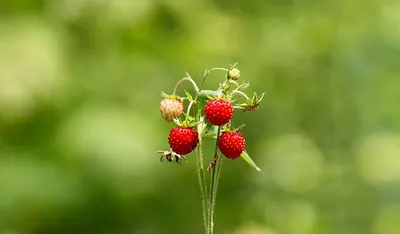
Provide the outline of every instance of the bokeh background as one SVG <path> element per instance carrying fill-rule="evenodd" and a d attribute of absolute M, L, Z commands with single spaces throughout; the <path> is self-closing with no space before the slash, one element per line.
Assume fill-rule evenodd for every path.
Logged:
<path fill-rule="evenodd" d="M 181 165 L 160 162 L 155 150 L 168 149 L 167 136 L 172 125 L 164 122 L 159 113 L 160 91 L 171 92 L 175 83 L 187 70 L 198 83 L 206 68 L 223 67 L 238 61 L 243 79 L 251 82 L 250 92 L 267 92 L 258 112 L 235 114 L 235 122 L 247 124 L 243 131 L 248 143 L 247 150 L 263 172 L 257 172 L 241 159 L 224 161 L 217 200 L 216 234 L 400 234 L 400 77 L 400 2 L 385 0 L 322 0 L 318 1 L 296 0 L 273 1 L 248 0 L 15 0 L 0 2 L 0 234 L 69 234 L 73 233 L 136 234 L 203 233 L 200 199 L 194 155 L 188 155 L 189 162 Z M 206 88 L 212 89 L 224 76 L 216 71 L 206 82 Z M 205 141 L 206 161 L 211 159 L 213 141 Z"/>

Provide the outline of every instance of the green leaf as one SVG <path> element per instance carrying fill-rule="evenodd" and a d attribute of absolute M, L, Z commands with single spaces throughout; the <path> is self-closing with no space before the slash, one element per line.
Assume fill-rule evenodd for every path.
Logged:
<path fill-rule="evenodd" d="M 257 171 L 261 171 L 261 170 L 250 157 L 247 152 L 244 151 L 241 155 L 241 158 L 245 160 L 248 164 L 255 168 Z"/>
<path fill-rule="evenodd" d="M 217 137 L 217 131 L 218 127 L 213 125 L 211 125 L 207 130 L 205 134 L 203 135 L 206 137 L 210 137 L 216 139 Z"/>
<path fill-rule="evenodd" d="M 184 91 L 189 102 L 192 102 L 193 100 L 193 98 L 191 94 L 186 90 L 184 90 Z"/>
<path fill-rule="evenodd" d="M 200 90 L 202 91 L 198 92 L 198 96 L 201 97 L 217 97 L 221 95 L 222 93 L 222 91 L 220 90 Z"/>

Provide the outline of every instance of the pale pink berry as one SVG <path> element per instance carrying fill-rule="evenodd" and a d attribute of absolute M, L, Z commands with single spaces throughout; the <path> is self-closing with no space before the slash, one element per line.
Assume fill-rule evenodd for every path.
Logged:
<path fill-rule="evenodd" d="M 182 99 L 177 98 L 173 99 L 167 98 L 165 98 L 161 101 L 160 106 L 160 112 L 163 118 L 168 121 L 171 122 L 172 122 L 174 118 L 179 118 L 183 113 L 183 104 L 181 100 Z"/>

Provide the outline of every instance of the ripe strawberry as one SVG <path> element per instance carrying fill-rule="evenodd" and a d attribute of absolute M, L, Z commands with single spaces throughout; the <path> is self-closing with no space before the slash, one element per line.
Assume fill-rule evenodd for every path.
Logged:
<path fill-rule="evenodd" d="M 193 128 L 187 127 L 175 127 L 171 129 L 168 139 L 170 146 L 174 152 L 181 155 L 185 155 L 189 153 L 194 150 L 197 146 L 198 142 L 199 144 L 198 134 Z"/>
<path fill-rule="evenodd" d="M 210 99 L 206 104 L 204 109 L 206 118 L 208 119 L 210 123 L 217 126 L 221 126 L 227 123 L 232 119 L 233 115 L 233 108 L 232 104 L 228 101 L 223 99 Z"/>
<path fill-rule="evenodd" d="M 219 139 L 218 146 L 222 154 L 228 158 L 233 159 L 235 159 L 239 157 L 245 149 L 246 145 L 244 136 L 239 132 L 223 132 L 220 137 Z"/>
<path fill-rule="evenodd" d="M 172 122 L 174 118 L 178 118 L 182 115 L 183 111 L 183 104 L 180 98 L 169 98 L 167 97 L 162 100 L 160 104 L 160 112 L 163 118 L 168 121 L 171 122 Z"/>

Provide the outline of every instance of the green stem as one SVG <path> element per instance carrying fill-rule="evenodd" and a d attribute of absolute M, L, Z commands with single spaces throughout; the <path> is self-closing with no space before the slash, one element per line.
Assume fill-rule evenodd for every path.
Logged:
<path fill-rule="evenodd" d="M 242 96 L 246 98 L 247 100 L 250 99 L 246 94 L 241 91 L 238 90 L 234 90 L 230 93 L 233 94 L 237 94 Z"/>
<path fill-rule="evenodd" d="M 200 86 L 200 90 L 202 90 L 202 88 L 206 79 L 210 73 L 212 71 L 216 70 L 220 70 L 226 72 L 228 72 L 228 69 L 222 68 L 212 68 L 210 69 L 205 71 L 204 76 L 202 82 Z"/>
<path fill-rule="evenodd" d="M 213 166 L 211 178 L 210 192 L 209 203 L 209 207 L 208 224 L 207 233 L 209 234 L 213 234 L 214 232 L 214 221 L 215 205 L 217 189 L 219 176 L 220 162 L 221 160 L 218 161 L 218 143 L 220 135 L 221 129 L 219 125 L 217 133 L 217 137 L 214 154 L 214 158 L 216 165 Z M 218 162 L 218 167 L 217 164 L 217 160 Z"/>
<path fill-rule="evenodd" d="M 240 86 L 236 81 L 230 79 L 229 82 L 235 84 L 238 89 Z"/>
<path fill-rule="evenodd" d="M 199 89 L 197 85 L 193 79 L 187 74 L 187 76 L 178 81 L 174 88 L 173 93 L 174 96 L 176 93 L 176 91 L 179 85 L 184 81 L 190 81 L 192 83 L 194 90 L 195 88 L 196 93 L 199 92 Z"/>
<path fill-rule="evenodd" d="M 202 141 L 201 137 L 199 138 L 199 142 L 196 152 L 197 150 L 197 167 L 199 183 L 201 192 L 202 202 L 203 215 L 203 219 L 205 230 L 207 230 L 208 223 L 208 206 L 207 208 L 208 200 L 208 194 L 205 177 L 204 170 L 203 160 Z"/>
<path fill-rule="evenodd" d="M 215 183 L 214 181 L 213 193 L 211 199 L 210 215 L 211 225 L 211 230 L 210 234 L 213 234 L 214 232 L 214 219 L 215 209 L 217 190 L 219 182 L 221 167 L 222 161 L 222 157 L 218 157 L 216 164 L 213 170 L 214 176 L 213 174 Z"/>
<path fill-rule="evenodd" d="M 194 102 L 192 101 L 191 101 L 188 106 L 186 114 L 186 117 L 187 119 L 190 113 L 191 108 Z"/>
<path fill-rule="evenodd" d="M 205 228 L 207 234 L 213 234 L 213 218 L 215 205 L 215 201 L 219 175 L 220 161 L 219 162 L 216 174 L 216 166 L 214 166 L 212 174 L 212 180 L 210 184 L 210 189 L 211 193 L 209 194 L 207 188 L 205 176 L 204 171 L 203 159 L 202 144 L 202 133 L 204 129 L 200 129 L 203 124 L 198 125 L 199 140 L 199 144 L 197 150 L 197 162 L 199 182 L 202 195 L 203 215 Z M 195 88 L 197 93 L 201 91 L 205 82 L 206 78 L 207 78 L 211 71 L 217 70 L 221 70 L 227 72 L 228 72 L 228 69 L 222 68 L 211 68 L 213 69 L 206 70 L 199 88 Z M 215 151 L 214 155 L 214 159 L 217 159 L 218 147 L 218 142 L 221 129 L 218 126 L 218 131 Z M 196 110 L 197 108 L 196 114 L 198 111 L 198 105 L 196 105 Z M 176 86 L 174 92 L 175 94 Z M 197 94 L 196 99 L 197 101 Z"/>
<path fill-rule="evenodd" d="M 215 190 L 213 199 L 214 205 L 213 209 L 212 214 L 214 217 L 215 209 L 215 205 L 217 190 L 219 182 L 220 174 L 221 170 L 221 166 L 223 157 L 218 157 L 217 164 L 215 167 L 216 167 L 215 173 L 216 173 L 215 177 L 214 192 Z"/>
<path fill-rule="evenodd" d="M 206 71 L 204 75 L 203 79 L 201 83 L 199 91 L 200 90 L 201 91 L 203 87 L 204 83 L 210 72 L 208 71 Z"/>
<path fill-rule="evenodd" d="M 220 70 L 226 72 L 228 72 L 228 69 L 224 68 L 212 68 L 207 71 L 210 72 L 214 70 Z"/>

